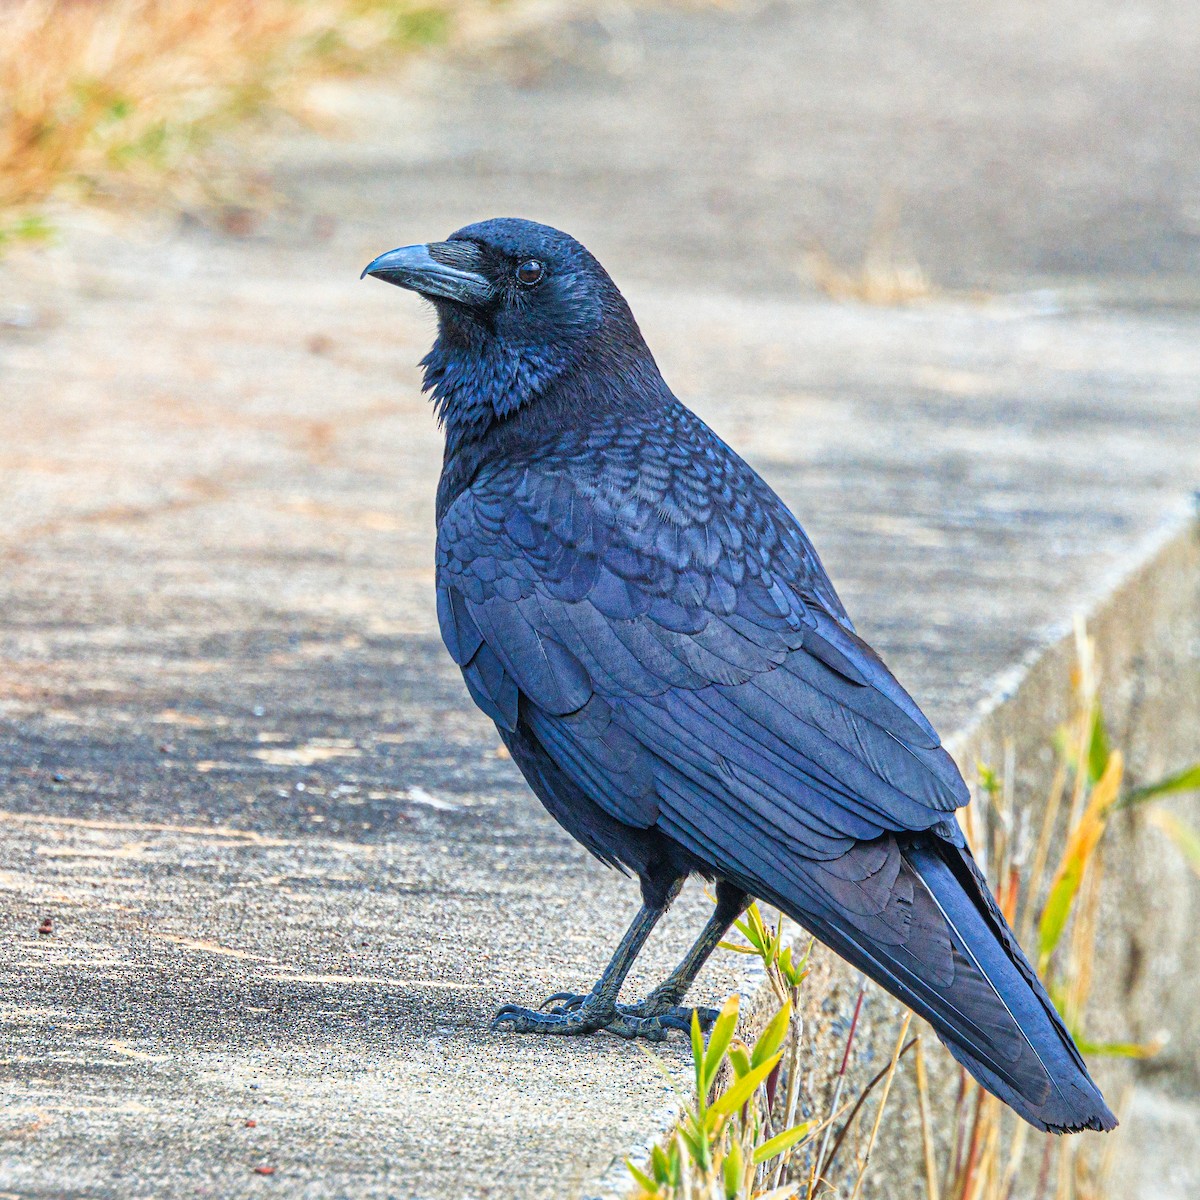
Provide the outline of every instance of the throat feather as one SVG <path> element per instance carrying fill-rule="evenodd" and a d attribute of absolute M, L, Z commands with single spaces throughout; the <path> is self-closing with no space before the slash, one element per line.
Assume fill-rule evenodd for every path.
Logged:
<path fill-rule="evenodd" d="M 562 365 L 557 358 L 533 348 L 510 348 L 493 340 L 484 346 L 461 347 L 444 345 L 441 338 L 421 363 L 424 370 L 423 390 L 431 394 L 438 422 L 445 430 L 448 444 L 479 434 L 495 422 L 511 416 L 542 393 L 562 373 Z"/>

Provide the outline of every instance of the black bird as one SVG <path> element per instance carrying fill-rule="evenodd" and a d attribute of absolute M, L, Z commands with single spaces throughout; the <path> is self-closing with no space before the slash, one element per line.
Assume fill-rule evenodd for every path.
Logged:
<path fill-rule="evenodd" d="M 551 227 L 499 218 L 467 226 L 443 242 L 399 248 L 376 259 L 363 272 L 421 294 L 437 308 L 439 336 L 421 365 L 446 439 L 437 498 L 437 608 L 442 636 L 477 705 L 494 720 L 511 755 L 548 811 L 600 860 L 639 876 L 643 905 L 607 968 L 588 995 L 559 994 L 551 1011 L 504 1006 L 494 1024 L 524 1033 L 584 1034 L 604 1027 L 626 1036 L 659 1037 L 691 1016 L 679 1003 L 707 957 L 752 895 L 776 906 L 927 1020 L 970 1074 L 1039 1129 L 1062 1132 L 1116 1125 L 1069 1034 L 990 893 L 952 813 L 970 799 L 965 784 L 928 720 L 854 628 L 802 527 L 769 486 L 668 389 L 622 295 L 596 259 L 577 241 Z M 667 980 L 638 1005 L 618 1005 L 619 987 L 654 925 L 692 872 L 716 881 L 716 910 L 695 945 Z"/>

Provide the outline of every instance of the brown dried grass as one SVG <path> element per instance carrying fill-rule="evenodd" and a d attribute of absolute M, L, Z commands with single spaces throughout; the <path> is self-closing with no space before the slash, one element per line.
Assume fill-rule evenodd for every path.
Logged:
<path fill-rule="evenodd" d="M 818 243 L 810 246 L 806 259 L 807 270 L 814 284 L 829 297 L 840 302 L 851 301 L 885 307 L 897 307 L 922 303 L 934 298 L 935 290 L 929 278 L 912 256 L 903 252 L 899 247 L 900 205 L 897 197 L 889 193 L 884 195 L 878 208 L 861 266 L 857 269 L 845 269 L 839 266 Z"/>
<path fill-rule="evenodd" d="M 216 132 L 270 107 L 289 107 L 318 74 L 364 68 L 387 54 L 442 39 L 463 9 L 486 9 L 489 0 L 0 0 L 0 231 L 62 191 L 85 198 L 159 196 L 165 188 L 186 201 L 205 200 L 214 186 L 203 152 Z"/>

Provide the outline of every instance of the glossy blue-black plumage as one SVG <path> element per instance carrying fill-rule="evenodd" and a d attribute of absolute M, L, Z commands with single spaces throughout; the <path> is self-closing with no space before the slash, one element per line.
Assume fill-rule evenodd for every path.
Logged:
<path fill-rule="evenodd" d="M 647 896 L 665 895 L 673 878 L 698 870 L 774 903 L 931 1021 L 952 1052 L 988 1087 L 1041 1129 L 1109 1128 L 1114 1123 L 1066 1031 L 976 870 L 952 813 L 968 800 L 967 788 L 928 721 L 874 652 L 858 637 L 805 532 L 767 484 L 668 390 L 618 289 L 586 250 L 564 234 L 525 222 L 499 221 L 466 228 L 453 237 L 473 244 L 496 292 L 491 305 L 472 307 L 437 299 L 441 332 L 424 366 L 448 439 L 438 503 L 437 590 L 442 635 L 476 702 L 495 722 L 533 788 L 556 818 L 603 860 L 637 872 Z M 523 291 L 512 272 L 527 258 L 547 267 L 540 291 Z"/>

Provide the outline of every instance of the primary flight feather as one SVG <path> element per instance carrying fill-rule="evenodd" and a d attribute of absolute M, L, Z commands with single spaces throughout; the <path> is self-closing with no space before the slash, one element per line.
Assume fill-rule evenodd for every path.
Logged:
<path fill-rule="evenodd" d="M 778 907 L 930 1022 L 957 1060 L 1036 1127 L 1060 1132 L 1116 1125 L 1073 1042 L 992 897 L 953 815 L 970 797 L 929 721 L 868 645 L 859 638 L 802 527 L 768 485 L 669 391 L 622 295 L 598 262 L 574 238 L 533 222 L 503 218 L 465 227 L 444 242 L 402 248 L 379 257 L 364 272 L 422 294 L 438 309 L 439 336 L 422 366 L 447 440 L 437 499 L 437 609 L 443 638 L 477 705 L 492 719 L 528 782 L 553 816 L 597 857 L 640 877 L 643 907 L 597 984 L 585 995 L 561 993 L 550 1011 L 504 1006 L 495 1024 L 521 1032 L 577 1034 L 606 1028 L 626 1036 L 660 1037 L 691 1015 L 679 1004 L 705 959 L 752 895 Z M 638 1005 L 618 1004 L 619 987 L 654 924 L 692 872 L 717 881 L 717 910 L 696 943 L 664 983 Z"/>

